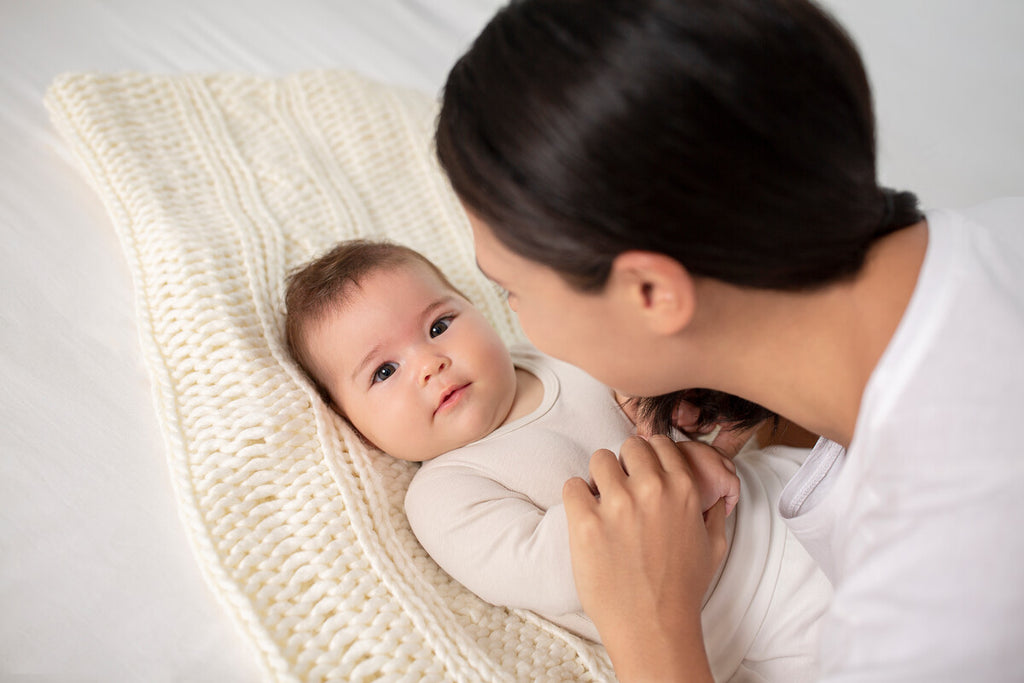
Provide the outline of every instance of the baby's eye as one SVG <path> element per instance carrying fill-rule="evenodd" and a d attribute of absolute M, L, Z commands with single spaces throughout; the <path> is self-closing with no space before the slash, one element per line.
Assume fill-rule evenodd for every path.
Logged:
<path fill-rule="evenodd" d="M 429 337 L 434 338 L 444 333 L 450 326 L 452 320 L 452 316 L 448 316 L 441 318 L 434 322 L 429 331 Z"/>
<path fill-rule="evenodd" d="M 397 371 L 397 366 L 395 363 L 389 362 L 383 364 L 375 370 L 372 380 L 372 383 L 383 382 L 391 376 Z"/>

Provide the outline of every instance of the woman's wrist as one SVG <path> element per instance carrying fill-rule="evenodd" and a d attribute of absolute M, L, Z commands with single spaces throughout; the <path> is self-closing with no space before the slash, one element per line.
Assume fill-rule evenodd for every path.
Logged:
<path fill-rule="evenodd" d="M 694 622 L 672 627 L 663 626 L 620 634 L 601 634 L 618 677 L 621 683 L 673 682 L 684 683 L 714 683 L 704 646 L 699 617 Z"/>

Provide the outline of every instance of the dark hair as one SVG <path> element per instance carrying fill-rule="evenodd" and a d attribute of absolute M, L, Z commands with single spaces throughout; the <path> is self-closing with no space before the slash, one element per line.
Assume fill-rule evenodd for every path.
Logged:
<path fill-rule="evenodd" d="M 498 12 L 447 76 L 436 135 L 438 156 L 458 196 L 489 225 L 498 239 L 513 252 L 549 266 L 581 289 L 601 288 L 618 253 L 635 248 L 669 254 L 692 272 L 743 286 L 795 290 L 811 288 L 855 274 L 875 238 L 920 220 L 915 195 L 879 189 L 876 179 L 875 130 L 869 85 L 859 55 L 846 33 L 822 9 L 801 0 L 524 0 L 512 2 Z"/>
<path fill-rule="evenodd" d="M 313 384 L 324 401 L 338 412 L 341 408 L 335 405 L 326 387 L 313 372 L 306 336 L 310 322 L 317 322 L 344 305 L 350 292 L 368 275 L 381 270 L 414 263 L 424 264 L 438 277 L 445 287 L 462 296 L 435 264 L 418 252 L 408 247 L 384 241 L 350 240 L 339 243 L 325 253 L 290 273 L 287 278 L 285 297 L 285 337 L 289 352 Z"/>
<path fill-rule="evenodd" d="M 635 248 L 672 256 L 693 273 L 742 286 L 804 291 L 855 275 L 874 239 L 921 220 L 914 194 L 879 188 L 876 177 L 875 128 L 869 84 L 857 50 L 844 30 L 824 11 L 804 0 L 514 0 L 497 13 L 451 70 L 445 86 L 436 134 L 437 155 L 460 199 L 487 223 L 498 240 L 516 254 L 551 267 L 580 290 L 603 288 L 616 255 Z"/>

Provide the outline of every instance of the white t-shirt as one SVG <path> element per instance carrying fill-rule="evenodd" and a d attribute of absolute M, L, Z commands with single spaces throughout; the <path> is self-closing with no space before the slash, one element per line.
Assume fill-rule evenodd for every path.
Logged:
<path fill-rule="evenodd" d="M 836 592 L 822 629 L 821 666 L 826 681 L 1024 681 L 1024 455 L 1020 434 L 1024 415 L 1024 199 L 998 200 L 965 212 L 933 211 L 927 214 L 929 242 L 920 277 L 904 317 L 866 387 L 849 451 L 822 439 L 780 499 L 780 512 L 833 582 Z"/>
<path fill-rule="evenodd" d="M 589 458 L 599 447 L 617 450 L 634 429 L 608 389 L 581 370 L 524 346 L 513 349 L 514 364 L 538 376 L 545 390 L 540 408 L 474 443 L 425 462 L 413 478 L 406 496 L 406 514 L 421 544 L 447 573 L 491 604 L 530 610 L 588 639 L 599 640 L 595 627 L 581 610 L 573 579 L 566 520 L 561 495 L 564 482 L 575 475 L 589 480 Z M 807 450 L 742 453 L 735 461 L 743 489 L 735 513 L 726 520 L 730 552 L 705 602 L 702 617 L 708 655 L 717 680 L 738 683 L 772 681 L 795 683 L 812 680 L 817 652 L 817 625 L 832 595 L 827 579 L 778 516 L 776 505 L 783 486 L 796 471 L 795 453 L 802 459 Z"/>

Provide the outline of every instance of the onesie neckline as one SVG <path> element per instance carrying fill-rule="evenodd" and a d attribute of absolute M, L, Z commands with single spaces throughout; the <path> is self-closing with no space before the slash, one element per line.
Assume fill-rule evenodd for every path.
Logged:
<path fill-rule="evenodd" d="M 542 383 L 543 391 L 543 396 L 539 406 L 529 413 L 501 426 L 484 437 L 472 443 L 483 443 L 494 438 L 498 438 L 523 427 L 539 419 L 548 413 L 557 400 L 560 390 L 560 384 L 557 376 L 552 369 L 539 362 L 535 356 L 538 352 L 532 349 L 528 349 L 513 347 L 512 356 L 515 367 L 531 373 Z"/>

